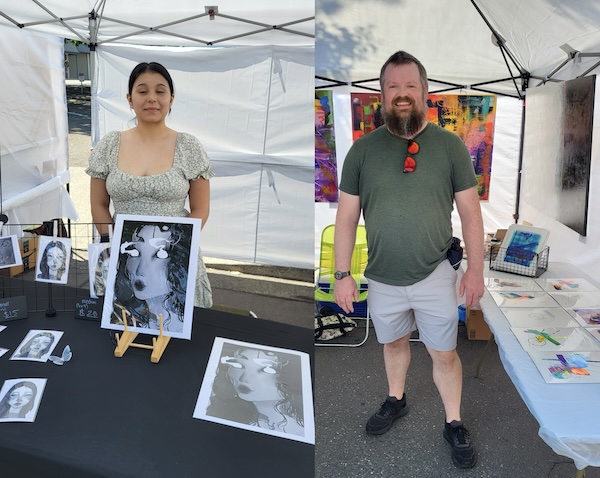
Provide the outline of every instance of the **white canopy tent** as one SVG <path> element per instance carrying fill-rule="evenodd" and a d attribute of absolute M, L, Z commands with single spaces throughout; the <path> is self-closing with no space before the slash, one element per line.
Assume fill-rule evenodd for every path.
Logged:
<path fill-rule="evenodd" d="M 582 267 L 600 281 L 600 181 L 599 156 L 600 120 L 596 112 L 590 188 L 587 237 L 583 237 L 525 202 L 519 193 L 527 187 L 528 175 L 519 176 L 522 166 L 527 164 L 527 157 L 521 157 L 522 141 L 528 137 L 522 134 L 525 88 L 537 88 L 544 83 L 600 73 L 600 5 L 596 2 L 582 2 L 571 0 L 504 0 L 500 2 L 493 0 L 404 0 L 400 2 L 376 1 L 372 2 L 321 0 L 317 3 L 317 28 L 315 66 L 318 88 L 331 88 L 333 95 L 338 171 L 342 169 L 343 159 L 351 144 L 350 92 L 368 91 L 364 88 L 379 89 L 378 78 L 381 66 L 394 51 L 405 50 L 419 58 L 428 71 L 430 93 L 445 91 L 465 94 L 498 93 L 489 200 L 481 203 L 486 233 L 507 227 L 518 219 L 550 230 L 550 260 L 567 261 Z M 316 204 L 315 234 L 318 238 L 323 227 L 335 220 L 335 204 Z M 452 218 L 456 235 L 462 236 L 457 213 Z"/>
<path fill-rule="evenodd" d="M 216 5 L 199 6 L 196 1 L 176 0 L 171 2 L 126 0 L 70 1 L 58 0 L 13 2 L 0 0 L 0 26 L 9 25 L 22 43 L 27 43 L 25 34 L 30 30 L 89 43 L 92 53 L 92 144 L 109 131 L 131 127 L 132 116 L 124 99 L 129 72 L 140 61 L 159 61 L 167 67 L 174 77 L 176 98 L 168 123 L 174 129 L 195 134 L 203 143 L 211 159 L 216 176 L 211 182 L 211 217 L 203 231 L 202 244 L 204 255 L 296 267 L 313 267 L 312 237 L 314 214 L 312 203 L 313 178 L 312 101 L 314 82 L 314 3 L 309 1 L 225 0 Z M 54 203 L 44 199 L 47 217 L 65 216 L 64 208 L 52 209 Z M 66 109 L 63 97 L 54 102 L 58 117 L 63 116 L 66 139 Z M 59 163 L 69 165 L 65 149 Z M 9 44 L 3 42 L 1 50 L 10 49 Z M 46 181 L 38 176 L 34 180 L 42 184 Z M 55 38 L 46 36 L 46 42 L 55 42 Z M 36 109 L 33 104 L 20 109 Z M 25 79 L 15 74 L 17 82 Z M 10 121 L 19 115 L 17 110 Z"/>

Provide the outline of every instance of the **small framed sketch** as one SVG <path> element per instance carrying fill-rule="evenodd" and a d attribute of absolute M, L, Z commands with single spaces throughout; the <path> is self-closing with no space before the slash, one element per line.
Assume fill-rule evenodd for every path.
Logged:
<path fill-rule="evenodd" d="M 500 309 L 512 327 L 526 327 L 535 328 L 540 330 L 557 327 L 578 327 L 579 323 L 566 311 L 560 307 L 552 308 L 543 307 L 537 308 L 503 308 Z"/>
<path fill-rule="evenodd" d="M 101 326 L 108 329 L 123 330 L 125 322 L 129 331 L 154 335 L 159 335 L 159 323 L 162 319 L 163 335 L 177 338 L 190 339 L 191 335 L 200 238 L 201 220 L 193 218 L 125 215 L 117 215 L 110 256 L 107 285 L 104 297 Z"/>
<path fill-rule="evenodd" d="M 89 273 L 90 295 L 93 298 L 97 298 L 104 297 L 105 293 L 108 276 L 110 258 L 111 244 L 109 243 L 90 243 L 88 246 L 88 259 Z"/>
<path fill-rule="evenodd" d="M 22 259 L 18 243 L 17 237 L 13 235 L 14 236 L 8 236 L 0 237 L 0 269 L 16 266 L 22 265 Z"/>
<path fill-rule="evenodd" d="M 499 307 L 512 307 L 527 308 L 532 307 L 539 308 L 543 307 L 552 308 L 560 307 L 558 303 L 545 291 L 522 292 L 510 291 L 491 291 L 490 294 Z"/>
<path fill-rule="evenodd" d="M 579 324 L 585 327 L 596 327 L 600 328 L 600 306 L 595 308 L 577 308 L 571 309 L 574 315 Z"/>
<path fill-rule="evenodd" d="M 560 328 L 556 327 L 540 329 L 538 328 L 519 328 L 512 327 L 510 328 L 527 353 L 536 350 L 563 351 L 600 351 L 600 345 L 583 327 L 567 328 Z"/>
<path fill-rule="evenodd" d="M 600 291 L 598 288 L 588 281 L 582 278 L 557 278 L 553 279 L 535 279 L 542 286 L 544 290 L 551 292 L 581 292 Z"/>
<path fill-rule="evenodd" d="M 0 391 L 0 422 L 34 422 L 46 384 L 46 378 L 17 378 L 5 380 Z"/>
<path fill-rule="evenodd" d="M 600 383 L 600 352 L 596 351 L 584 352 L 580 352 L 566 351 L 561 353 L 545 351 L 531 351 L 530 355 L 543 378 L 548 383 Z"/>
<path fill-rule="evenodd" d="M 17 347 L 10 360 L 22 360 L 42 362 L 46 362 L 62 336 L 64 332 L 53 330 L 30 330 L 21 343 Z"/>
<path fill-rule="evenodd" d="M 196 418 L 256 432 L 313 444 L 315 443 L 315 433 L 312 388 L 309 357 L 306 353 L 216 337 L 211 352 L 193 415 Z"/>
<path fill-rule="evenodd" d="M 71 241 L 69 238 L 45 236 L 39 236 L 39 252 L 36 265 L 36 281 L 54 283 L 67 284 L 71 250 Z"/>

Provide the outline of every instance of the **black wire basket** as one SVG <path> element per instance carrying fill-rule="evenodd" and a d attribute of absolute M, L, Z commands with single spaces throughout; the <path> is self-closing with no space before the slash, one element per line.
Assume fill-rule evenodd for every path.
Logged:
<path fill-rule="evenodd" d="M 492 246 L 490 253 L 489 264 L 489 269 L 499 271 L 531 277 L 538 277 L 548 269 L 549 253 L 549 246 L 538 253 L 520 248 L 505 248 Z"/>

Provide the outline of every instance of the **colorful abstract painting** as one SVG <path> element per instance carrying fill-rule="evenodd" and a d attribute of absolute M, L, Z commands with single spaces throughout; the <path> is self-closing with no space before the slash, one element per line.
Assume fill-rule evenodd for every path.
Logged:
<path fill-rule="evenodd" d="M 441 94 L 439 95 L 428 95 L 427 106 L 428 104 L 427 120 L 455 133 L 463 140 L 470 153 L 479 183 L 478 188 L 480 200 L 488 200 L 491 176 L 493 141 L 495 121 L 495 107 L 496 99 L 495 95 L 463 95 Z M 351 93 L 353 141 L 375 129 L 383 124 L 381 93 Z"/>
<path fill-rule="evenodd" d="M 478 188 L 479 195 L 481 200 L 488 200 L 491 175 L 493 142 L 495 119 L 495 105 L 496 99 L 495 95 L 429 95 L 427 101 L 428 107 L 427 120 L 455 133 L 463 140 L 470 153 L 479 183 Z"/>
<path fill-rule="evenodd" d="M 337 162 L 336 157 L 334 123 L 334 118 L 332 100 L 332 92 L 327 90 L 318 90 L 315 94 L 315 202 L 338 202 Z"/>
<path fill-rule="evenodd" d="M 352 129 L 353 141 L 372 131 L 384 123 L 381 107 L 381 93 L 351 93 L 352 115 Z"/>

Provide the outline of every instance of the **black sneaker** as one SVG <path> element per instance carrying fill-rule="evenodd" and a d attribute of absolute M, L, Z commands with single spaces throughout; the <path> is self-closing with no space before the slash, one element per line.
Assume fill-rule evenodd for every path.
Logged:
<path fill-rule="evenodd" d="M 463 425 L 462 421 L 458 421 L 454 420 L 450 424 L 445 423 L 443 434 L 444 437 L 452 447 L 452 459 L 454 464 L 460 468 L 470 468 L 476 465 L 477 457 L 471 441 L 469 432 Z"/>
<path fill-rule="evenodd" d="M 405 393 L 400 401 L 395 397 L 388 396 L 385 402 L 381 406 L 378 412 L 370 417 L 366 425 L 366 433 L 373 435 L 380 435 L 386 433 L 392 426 L 395 420 L 407 414 L 408 412 L 408 407 L 406 403 L 406 396 Z"/>

